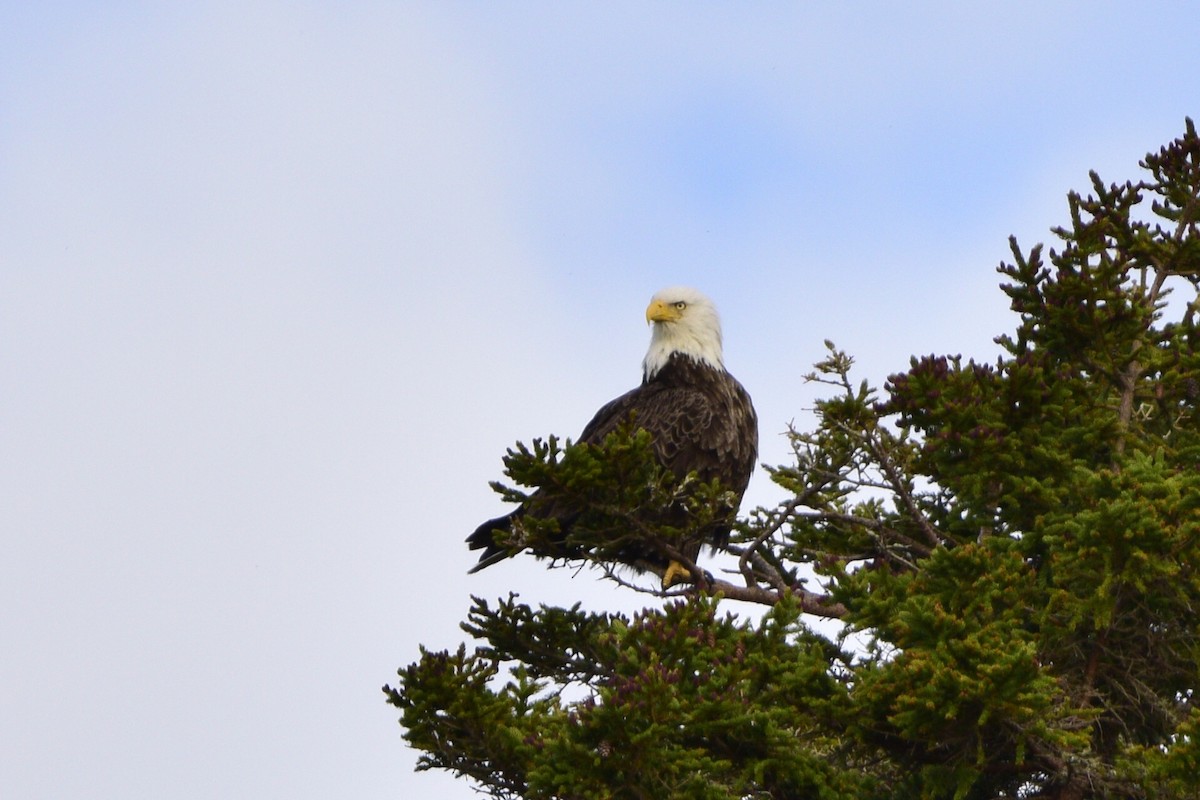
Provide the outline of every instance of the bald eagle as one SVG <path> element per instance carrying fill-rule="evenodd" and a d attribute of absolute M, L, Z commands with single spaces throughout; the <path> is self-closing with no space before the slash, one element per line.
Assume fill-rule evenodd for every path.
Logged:
<path fill-rule="evenodd" d="M 650 345 L 643 362 L 642 384 L 603 406 L 581 432 L 579 442 L 595 446 L 624 424 L 631 424 L 650 433 L 653 452 L 660 463 L 680 478 L 694 472 L 702 482 L 716 481 L 736 498 L 718 524 L 705 530 L 703 539 L 681 542 L 679 551 L 694 563 L 704 542 L 716 546 L 725 542 L 753 470 L 757 452 L 757 417 L 748 393 L 723 366 L 721 329 L 717 312 L 711 300 L 693 288 L 675 287 L 656 292 L 646 311 L 646 322 L 653 325 Z M 472 573 L 506 558 L 511 553 L 496 540 L 496 532 L 510 532 L 513 521 L 527 513 L 528 501 L 510 513 L 483 523 L 467 538 L 470 548 L 484 550 Z M 661 574 L 664 588 L 690 575 L 681 564 L 656 555 L 642 560 Z M 578 512 L 555 505 L 553 513 L 564 539 Z"/>

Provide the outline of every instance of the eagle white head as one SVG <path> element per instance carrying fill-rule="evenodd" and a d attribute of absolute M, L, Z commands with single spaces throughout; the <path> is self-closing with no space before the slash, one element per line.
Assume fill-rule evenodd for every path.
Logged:
<path fill-rule="evenodd" d="M 686 287 L 672 287 L 656 292 L 646 311 L 647 322 L 653 325 L 650 346 L 643 362 L 644 379 L 649 380 L 668 362 L 672 354 L 679 353 L 723 371 L 722 340 L 719 317 L 711 300 L 697 290 Z"/>

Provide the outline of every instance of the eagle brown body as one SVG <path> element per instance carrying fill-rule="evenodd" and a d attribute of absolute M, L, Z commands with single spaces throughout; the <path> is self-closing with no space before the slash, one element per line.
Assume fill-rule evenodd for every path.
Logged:
<path fill-rule="evenodd" d="M 694 563 L 703 544 L 721 545 L 727 539 L 736 510 L 747 487 L 757 456 L 757 419 L 749 394 L 722 366 L 720 323 L 710 300 L 694 290 L 676 287 L 657 293 L 645 315 L 655 326 L 650 349 L 645 359 L 642 384 L 603 406 L 583 430 L 578 442 L 596 445 L 628 420 L 651 434 L 653 451 L 660 463 L 681 478 L 693 472 L 704 483 L 716 480 L 737 499 L 720 524 L 705 529 L 702 539 L 681 542 L 680 552 Z M 467 539 L 471 549 L 485 550 L 472 572 L 504 559 L 510 553 L 495 540 L 495 531 L 510 531 L 513 519 L 527 513 L 525 504 L 506 515 L 483 523 Z M 664 585 L 687 572 L 677 564 L 669 565 L 666 558 L 646 558 L 650 565 L 666 570 Z M 578 511 L 558 508 L 554 513 L 564 539 Z"/>

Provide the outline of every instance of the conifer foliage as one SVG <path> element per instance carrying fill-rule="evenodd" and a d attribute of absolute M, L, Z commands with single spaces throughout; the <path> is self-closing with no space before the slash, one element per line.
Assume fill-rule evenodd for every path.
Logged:
<path fill-rule="evenodd" d="M 450 769 L 497 798 L 925 798 L 985 799 L 1196 798 L 1200 792 L 1200 412 L 1200 139 L 1190 119 L 1183 136 L 1144 159 L 1141 181 L 1107 185 L 1093 172 L 1089 194 L 1069 194 L 1070 224 L 1054 230 L 1058 249 L 1011 247 L 1011 260 L 998 267 L 1016 322 L 994 364 L 936 355 L 917 358 L 878 388 L 851 379 L 852 358 L 831 345 L 811 377 L 826 388 L 810 430 L 792 430 L 794 462 L 770 470 L 786 499 L 741 521 L 720 570 L 634 616 L 476 599 L 463 628 L 475 643 L 450 651 L 424 651 L 385 692 L 423 769 Z M 646 441 L 624 430 L 604 447 L 577 454 L 553 441 L 509 453 L 510 478 L 549 497 L 577 493 L 595 500 L 593 518 L 556 551 L 536 526 L 518 532 L 511 544 L 557 564 L 598 563 L 609 578 L 649 593 L 607 562 L 615 533 L 667 552 L 680 531 L 645 526 L 643 509 L 692 502 L 699 525 L 720 501 L 720 487 L 683 486 L 651 465 Z M 842 635 L 822 635 L 811 624 L 816 617 L 838 621 Z"/>

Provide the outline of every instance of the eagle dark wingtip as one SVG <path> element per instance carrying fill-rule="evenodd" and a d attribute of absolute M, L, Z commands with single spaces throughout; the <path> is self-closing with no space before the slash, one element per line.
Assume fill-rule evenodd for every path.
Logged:
<path fill-rule="evenodd" d="M 509 556 L 507 550 L 497 545 L 494 535 L 495 531 L 509 531 L 511 524 L 513 513 L 504 516 L 489 520 L 481 525 L 465 539 L 470 550 L 484 549 L 485 551 L 474 566 L 468 570 L 468 574 L 472 574 L 489 566 L 503 560 Z"/>
<path fill-rule="evenodd" d="M 511 522 L 511 514 L 489 520 L 478 526 L 465 540 L 471 550 L 481 549 L 494 546 L 495 542 L 493 532 L 497 530 L 508 530 Z"/>

